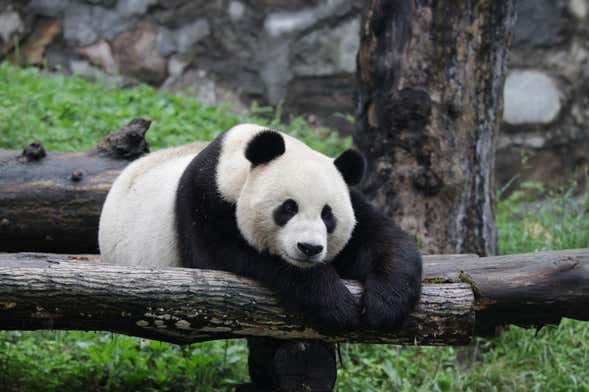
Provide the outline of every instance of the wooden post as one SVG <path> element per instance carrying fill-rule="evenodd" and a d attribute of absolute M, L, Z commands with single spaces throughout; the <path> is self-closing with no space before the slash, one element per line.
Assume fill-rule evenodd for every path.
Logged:
<path fill-rule="evenodd" d="M 251 383 L 241 385 L 236 389 L 240 392 L 305 391 L 331 391 L 335 385 L 337 373 L 335 345 L 317 340 L 283 340 L 257 337 L 259 338 L 248 338 L 248 347 L 249 351 L 248 364 Z"/>

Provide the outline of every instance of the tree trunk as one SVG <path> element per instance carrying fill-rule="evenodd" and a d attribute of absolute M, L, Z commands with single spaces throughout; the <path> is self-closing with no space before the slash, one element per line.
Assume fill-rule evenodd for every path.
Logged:
<path fill-rule="evenodd" d="M 416 234 L 421 247 L 431 253 L 459 253 L 468 252 L 487 255 L 496 254 L 497 240 L 494 218 L 494 180 L 493 175 L 495 143 L 502 107 L 502 92 L 507 54 L 515 17 L 514 0 L 496 1 L 492 0 L 439 1 L 431 0 L 372 0 L 367 8 L 361 30 L 361 42 L 357 60 L 358 108 L 355 142 L 369 159 L 369 176 L 363 185 L 364 192 L 394 218 L 405 229 Z"/>
<path fill-rule="evenodd" d="M 69 253 L 98 253 L 97 235 L 98 223 L 102 205 L 113 182 L 123 168 L 132 160 L 149 151 L 144 136 L 150 125 L 150 120 L 135 119 L 122 129 L 111 133 L 93 149 L 87 152 L 61 153 L 47 153 L 40 143 L 30 143 L 21 154 L 14 151 L 0 150 L 0 250 L 5 251 L 39 251 Z"/>

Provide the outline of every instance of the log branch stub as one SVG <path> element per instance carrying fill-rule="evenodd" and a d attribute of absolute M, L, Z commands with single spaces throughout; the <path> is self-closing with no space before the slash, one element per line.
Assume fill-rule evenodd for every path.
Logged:
<path fill-rule="evenodd" d="M 124 127 L 117 131 L 109 133 L 95 148 L 96 153 L 114 159 L 120 159 L 133 160 L 149 152 L 149 147 L 145 139 L 145 135 L 151 124 L 151 121 L 143 118 L 137 118 L 132 120 Z"/>
<path fill-rule="evenodd" d="M 46 152 L 43 145 L 38 142 L 33 142 L 25 146 L 19 160 L 21 162 L 25 162 L 38 161 L 46 156 Z"/>

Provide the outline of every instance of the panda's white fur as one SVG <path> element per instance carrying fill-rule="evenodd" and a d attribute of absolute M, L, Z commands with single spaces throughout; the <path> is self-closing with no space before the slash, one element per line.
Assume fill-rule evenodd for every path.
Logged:
<path fill-rule="evenodd" d="M 341 251 L 351 236 L 355 221 L 347 185 L 331 158 L 315 151 L 296 139 L 284 134 L 286 152 L 268 164 L 253 167 L 244 154 L 247 145 L 255 135 L 267 129 L 253 124 L 242 124 L 231 129 L 224 135 L 215 178 L 219 197 L 236 206 L 236 217 L 239 230 L 250 245 L 260 252 L 267 251 L 299 267 L 313 266 L 313 262 L 330 261 Z M 188 146 L 163 150 L 148 155 L 128 166 L 114 183 L 104 205 L 99 228 L 99 243 L 103 260 L 112 263 L 154 267 L 181 266 L 177 247 L 174 214 L 176 192 L 180 178 L 190 162 L 203 148 L 202 143 Z M 297 200 L 299 211 L 285 226 L 279 228 L 273 220 L 273 211 L 289 198 Z M 328 234 L 320 213 L 326 204 L 330 206 L 337 221 L 335 231 Z M 308 259 L 297 246 L 298 242 L 322 246 L 320 253 Z"/>
<path fill-rule="evenodd" d="M 157 151 L 135 161 L 126 167 L 113 184 L 104 204 L 99 225 L 99 244 L 102 260 L 111 263 L 152 267 L 171 267 L 180 265 L 174 221 L 174 207 L 176 191 L 180 177 L 188 164 L 207 144 L 198 142 L 189 145 Z"/>

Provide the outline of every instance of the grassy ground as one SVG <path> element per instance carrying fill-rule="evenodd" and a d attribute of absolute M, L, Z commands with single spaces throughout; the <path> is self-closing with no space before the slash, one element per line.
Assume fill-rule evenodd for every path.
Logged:
<path fill-rule="evenodd" d="M 196 140 L 211 140 L 221 132 L 240 122 L 253 122 L 271 127 L 287 129 L 290 134 L 304 141 L 312 147 L 333 156 L 352 145 L 351 138 L 340 139 L 335 132 L 325 128 L 311 128 L 299 117 L 293 118 L 286 125 L 279 122 L 280 114 L 261 107 L 253 106 L 249 116 L 239 116 L 231 113 L 228 107 L 206 107 L 193 99 L 166 93 L 158 93 L 151 87 L 144 85 L 131 89 L 121 89 L 111 85 L 89 83 L 78 77 L 55 75 L 43 75 L 35 68 L 20 70 L 6 63 L 0 63 L 0 148 L 19 149 L 32 141 L 41 141 L 47 150 L 70 151 L 89 149 L 111 130 L 118 129 L 135 117 L 145 117 L 152 120 L 152 125 L 147 135 L 148 142 L 153 149 L 186 143 Z"/>
<path fill-rule="evenodd" d="M 78 391 L 82 390 L 193 391 L 225 390 L 247 378 L 245 345 L 241 342 L 211 342 L 183 347 L 107 333 L 42 331 L 38 332 L 0 332 L 0 391 Z M 452 348 L 416 347 L 405 348 L 379 345 L 342 345 L 345 366 L 339 369 L 337 391 L 455 391 L 589 391 L 589 324 L 566 320 L 558 327 L 546 327 L 539 332 L 512 327 L 498 339 L 477 341 L 482 352 L 475 361 L 456 360 L 466 352 Z M 19 149 L 32 140 L 42 141 L 49 150 L 78 150 L 90 147 L 109 130 L 116 129 L 133 117 L 144 116 L 154 121 L 147 138 L 154 148 L 183 143 L 196 139 L 209 139 L 237 122 L 254 121 L 278 127 L 279 121 L 266 110 L 255 108 L 250 118 L 243 118 L 230 113 L 227 108 L 205 108 L 193 99 L 158 93 L 145 86 L 129 90 L 90 84 L 78 78 L 40 75 L 36 70 L 20 70 L 0 63 L 0 148 Z M 569 190 L 550 195 L 552 203 L 535 203 L 526 192 L 519 191 L 500 201 L 497 214 L 501 253 L 516 253 L 540 250 L 589 247 L 589 195 L 575 199 Z M 332 155 L 349 146 L 350 140 L 341 140 L 330 130 L 309 128 L 300 117 L 281 127 L 290 131 L 314 147 Z M 524 186 L 542 191 L 536 183 Z"/>

